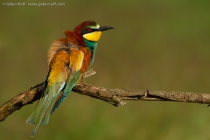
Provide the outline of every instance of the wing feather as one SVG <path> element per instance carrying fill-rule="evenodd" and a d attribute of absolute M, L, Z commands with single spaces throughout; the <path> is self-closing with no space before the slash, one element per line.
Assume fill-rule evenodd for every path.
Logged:
<path fill-rule="evenodd" d="M 70 63 L 69 65 L 70 71 L 64 90 L 59 97 L 55 103 L 55 104 L 51 112 L 52 113 L 57 109 L 66 98 L 71 91 L 74 86 L 76 85 L 80 78 L 82 74 L 80 71 L 81 68 L 83 63 L 84 56 L 84 52 L 80 50 L 72 48 L 70 50 L 70 59 L 69 57 Z"/>

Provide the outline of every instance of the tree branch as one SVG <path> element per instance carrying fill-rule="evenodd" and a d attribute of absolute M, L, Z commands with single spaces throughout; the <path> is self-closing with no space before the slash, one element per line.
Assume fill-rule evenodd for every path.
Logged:
<path fill-rule="evenodd" d="M 107 88 L 93 86 L 85 83 L 78 83 L 73 89 L 72 91 L 76 92 L 82 95 L 90 96 L 90 97 L 102 100 L 115 106 L 123 105 L 127 103 L 123 100 L 135 100 L 156 101 L 165 101 L 186 102 L 195 103 L 206 104 L 210 104 L 210 94 L 199 94 L 187 92 L 179 92 L 171 91 L 173 92 L 159 91 L 139 90 L 123 89 L 119 88 L 113 89 L 105 89 Z M 35 101 L 41 98 L 41 96 L 43 92 L 43 83 L 41 83 L 31 88 L 27 91 L 22 93 L 14 97 L 0 106 L 0 121 L 4 120 L 11 114 L 15 111 L 28 104 L 30 104 Z"/>

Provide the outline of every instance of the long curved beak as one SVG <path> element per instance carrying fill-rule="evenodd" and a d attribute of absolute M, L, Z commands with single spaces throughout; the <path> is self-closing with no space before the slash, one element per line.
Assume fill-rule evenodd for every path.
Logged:
<path fill-rule="evenodd" d="M 114 27 L 110 26 L 102 26 L 97 30 L 101 31 L 110 30 L 110 29 L 114 29 Z"/>

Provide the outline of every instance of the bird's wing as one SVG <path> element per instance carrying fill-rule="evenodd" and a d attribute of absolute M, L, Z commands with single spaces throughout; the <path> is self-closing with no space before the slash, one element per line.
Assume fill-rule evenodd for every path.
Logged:
<path fill-rule="evenodd" d="M 72 88 L 76 85 L 80 78 L 81 78 L 82 74 L 80 71 L 81 68 L 83 63 L 84 56 L 84 52 L 80 50 L 73 47 L 73 48 L 70 49 L 70 58 L 69 56 L 70 63 L 69 65 L 70 71 L 66 84 L 63 91 L 62 92 L 54 105 L 54 106 L 51 111 L 52 114 L 60 105 L 66 98 L 69 93 L 71 92 Z"/>

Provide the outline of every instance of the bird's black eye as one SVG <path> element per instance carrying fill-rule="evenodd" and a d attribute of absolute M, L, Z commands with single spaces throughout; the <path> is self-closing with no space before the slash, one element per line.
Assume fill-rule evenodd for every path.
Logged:
<path fill-rule="evenodd" d="M 92 32 L 92 29 L 91 28 L 87 28 L 88 33 L 89 32 Z"/>

